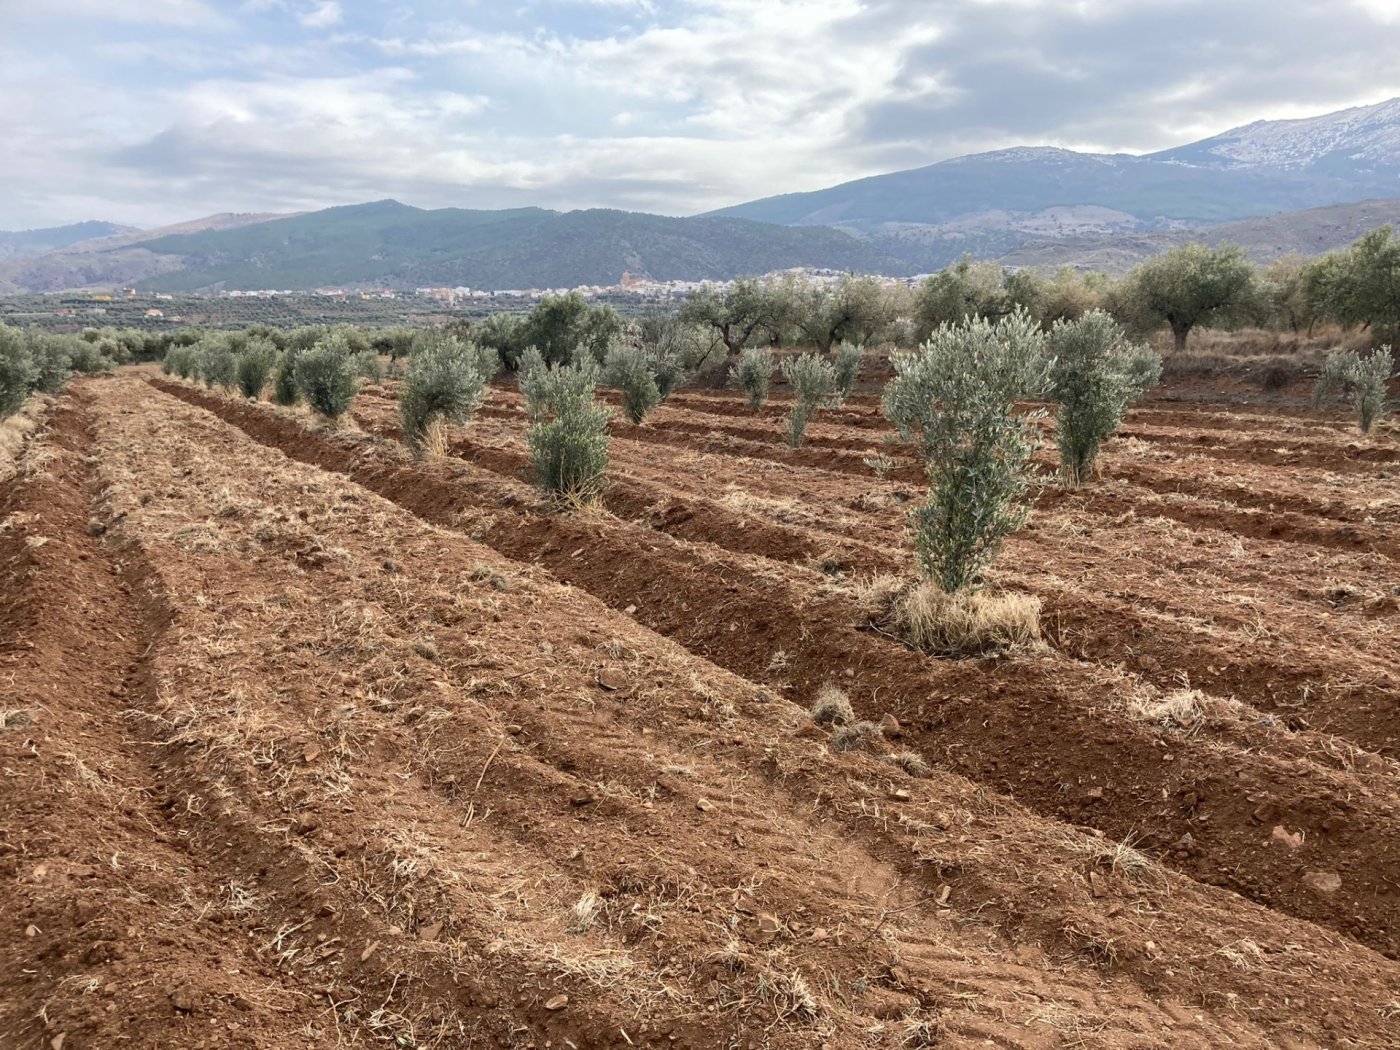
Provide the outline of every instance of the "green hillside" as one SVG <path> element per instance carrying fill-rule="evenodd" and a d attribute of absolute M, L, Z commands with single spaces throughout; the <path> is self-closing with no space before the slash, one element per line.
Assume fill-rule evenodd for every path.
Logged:
<path fill-rule="evenodd" d="M 909 272 L 910 264 L 844 232 L 825 228 L 790 228 L 728 218 L 676 218 L 607 210 L 561 213 L 532 208 L 503 211 L 422 210 L 388 200 L 363 205 L 335 208 L 236 229 L 157 238 L 140 246 L 156 255 L 179 257 L 183 269 L 144 280 L 141 287 L 159 291 L 188 291 L 211 288 L 262 288 L 295 289 L 348 285 L 427 286 L 446 285 L 504 289 L 616 283 L 624 271 L 660 279 L 722 279 L 800 265 L 897 273 Z"/>

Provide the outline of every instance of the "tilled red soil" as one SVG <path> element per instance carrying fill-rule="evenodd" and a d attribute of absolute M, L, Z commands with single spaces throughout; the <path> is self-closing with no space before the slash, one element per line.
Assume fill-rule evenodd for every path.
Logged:
<path fill-rule="evenodd" d="M 624 1046 L 1387 1047 L 1400 1044 L 1400 849 L 1394 521 L 1400 491 L 1385 457 L 1391 433 L 1361 443 L 1333 420 L 1209 406 L 1138 409 L 1096 482 L 1070 494 L 1047 488 L 1031 528 L 1008 545 L 999 579 L 1045 600 L 1049 647 L 1000 660 L 930 661 L 863 626 L 850 584 L 861 573 L 908 569 L 901 514 L 918 492 L 917 466 L 885 437 L 873 397 L 816 424 L 809 449 L 782 447 L 774 407 L 756 418 L 726 394 L 679 394 L 642 427 L 615 425 L 612 484 L 599 511 L 561 513 L 529 487 L 518 401 L 501 390 L 444 461 L 413 463 L 398 442 L 392 388 L 356 402 L 357 429 L 329 434 L 301 416 L 133 373 L 82 382 L 60 399 L 2 494 L 0 701 L 1 1046 Z M 838 754 L 803 709 L 828 681 L 889 734 L 871 753 Z M 1186 684 L 1204 691 L 1188 726 L 1149 713 Z M 1275 440 L 1296 463 L 1250 460 L 1244 442 Z M 1214 446 L 1242 456 L 1199 456 L 1188 439 L 1195 414 Z M 914 776 L 887 761 L 898 748 L 918 751 L 932 768 Z M 861 460 L 882 451 L 901 465 L 882 478 Z"/>

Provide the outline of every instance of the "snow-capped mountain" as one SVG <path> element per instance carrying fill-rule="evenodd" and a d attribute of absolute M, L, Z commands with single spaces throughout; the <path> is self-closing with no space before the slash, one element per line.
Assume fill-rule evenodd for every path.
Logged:
<path fill-rule="evenodd" d="M 1198 226 L 1373 199 L 1400 198 L 1400 98 L 1378 104 L 1300 120 L 1260 121 L 1190 144 L 1144 156 L 1082 153 L 1062 148 L 1025 146 L 949 159 L 926 167 L 867 178 L 818 191 L 782 195 L 735 206 L 712 214 L 790 225 L 833 225 L 878 240 L 898 239 L 885 247 L 908 253 L 912 241 L 921 264 L 931 267 L 954 260 L 964 251 L 995 256 L 1056 226 L 1063 236 L 1076 236 L 1076 226 L 1095 223 L 1096 208 L 1123 215 L 1143 233 Z"/>
<path fill-rule="evenodd" d="M 1293 172 L 1317 167 L 1332 168 L 1342 165 L 1375 170 L 1400 170 L 1400 97 L 1370 106 L 1358 107 L 1311 118 L 1254 122 L 1201 141 L 1150 155 L 1154 159 L 1201 166 L 1265 166 Z"/>

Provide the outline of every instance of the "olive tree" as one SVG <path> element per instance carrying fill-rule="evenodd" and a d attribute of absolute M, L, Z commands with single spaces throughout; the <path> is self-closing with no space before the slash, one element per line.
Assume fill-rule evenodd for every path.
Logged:
<path fill-rule="evenodd" d="M 1049 395 L 1056 405 L 1056 437 L 1063 473 L 1070 484 L 1080 484 L 1091 471 L 1102 442 L 1120 428 L 1127 405 L 1160 378 L 1161 358 L 1148 347 L 1136 347 L 1126 342 L 1122 329 L 1108 313 L 1096 309 L 1074 321 L 1056 321 L 1049 332 L 1048 351 L 1054 357 L 1049 374 Z"/>
<path fill-rule="evenodd" d="M 831 363 L 814 354 L 807 353 L 784 361 L 781 372 L 793 388 L 794 399 L 785 422 L 788 443 L 794 448 L 800 447 L 808 423 L 817 410 L 829 402 L 836 390 L 837 382 L 835 369 Z"/>
<path fill-rule="evenodd" d="M 293 371 L 297 387 L 313 411 L 333 421 L 338 420 L 348 409 L 359 389 L 359 378 L 356 359 L 358 355 L 341 332 L 333 332 L 320 340 L 312 349 L 297 355 L 294 362 Z"/>
<path fill-rule="evenodd" d="M 274 346 L 269 340 L 252 339 L 238 357 L 236 371 L 238 387 L 244 396 L 251 400 L 259 399 L 276 365 L 278 355 Z"/>
<path fill-rule="evenodd" d="M 1254 267 L 1240 248 L 1229 245 L 1214 249 L 1194 242 L 1150 258 L 1131 271 L 1116 291 L 1116 301 L 1123 318 L 1144 331 L 1167 325 L 1173 334 L 1175 349 L 1184 351 L 1190 331 L 1199 326 L 1232 326 L 1260 316 L 1262 297 Z"/>
<path fill-rule="evenodd" d="M 630 423 L 641 425 L 647 414 L 661 402 L 661 393 L 647 353 L 642 347 L 628 344 L 617 344 L 608 351 L 602 367 L 602 383 L 618 390 L 622 396 L 623 406 Z"/>
<path fill-rule="evenodd" d="M 1035 412 L 1017 412 L 1017 401 L 1043 394 L 1050 362 L 1043 353 L 1046 335 L 1029 315 L 1021 311 L 995 321 L 978 318 L 938 328 L 917 351 L 897 354 L 891 359 L 896 375 L 884 391 L 884 410 L 902 438 L 917 445 L 931 484 L 925 502 L 910 513 L 918 562 L 924 577 L 950 595 L 977 583 L 1006 538 L 1023 525 L 1030 511 L 1025 498 L 1030 482 L 1031 459 L 1036 446 Z"/>
<path fill-rule="evenodd" d="M 549 494 L 573 502 L 590 502 L 602 492 L 608 463 L 608 438 L 606 430 L 612 411 L 594 402 L 599 367 L 589 358 L 576 365 L 538 366 L 531 373 L 529 415 L 533 422 L 526 434 L 526 440 L 540 487 Z"/>
<path fill-rule="evenodd" d="M 1326 358 L 1314 396 L 1314 404 L 1320 406 L 1331 397 L 1342 396 L 1349 400 L 1357 414 L 1359 427 L 1363 433 L 1369 433 L 1375 422 L 1386 411 L 1386 384 L 1392 375 L 1394 364 L 1390 346 L 1384 346 L 1371 351 L 1366 357 L 1349 350 L 1335 350 Z"/>
<path fill-rule="evenodd" d="M 610 347 L 621 335 L 625 327 L 621 318 L 612 307 L 604 304 L 591 304 L 579 293 L 571 292 L 566 294 L 546 296 L 536 306 L 524 323 L 520 338 L 526 346 L 534 345 L 539 350 L 547 364 L 572 363 L 579 354 L 587 354 L 600 364 Z"/>
<path fill-rule="evenodd" d="M 745 392 L 748 406 L 754 409 L 761 408 L 767 398 L 775 365 L 775 358 L 770 350 L 757 348 L 748 348 L 742 352 L 730 372 L 730 379 Z"/>
<path fill-rule="evenodd" d="M 427 337 L 414 340 L 399 398 L 400 413 L 405 439 L 417 457 L 429 449 L 440 451 L 444 442 L 440 424 L 462 424 L 469 420 L 479 406 L 491 374 L 479 348 L 448 334 L 434 333 Z"/>
<path fill-rule="evenodd" d="M 708 284 L 692 295 L 682 306 L 679 313 L 681 320 L 705 326 L 715 331 L 725 346 L 727 359 L 737 356 L 760 329 L 775 323 L 775 297 L 752 279 L 736 281 L 722 291 Z"/>

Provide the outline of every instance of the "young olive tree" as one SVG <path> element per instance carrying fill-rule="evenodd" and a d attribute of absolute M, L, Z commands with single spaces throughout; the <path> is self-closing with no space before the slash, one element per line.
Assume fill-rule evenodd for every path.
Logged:
<path fill-rule="evenodd" d="M 1386 410 L 1386 382 L 1392 375 L 1394 364 L 1390 346 L 1382 346 L 1364 357 L 1354 351 L 1346 350 L 1334 350 L 1326 358 L 1314 395 L 1314 404 L 1320 406 L 1329 399 L 1340 396 L 1349 400 L 1357 414 L 1359 427 L 1363 433 L 1369 433 L 1374 424 Z"/>
<path fill-rule="evenodd" d="M 335 332 L 321 339 L 311 350 L 297 355 L 294 366 L 294 375 L 297 387 L 313 411 L 333 421 L 338 420 L 348 409 L 359 389 L 358 354 L 352 350 L 343 334 Z"/>
<path fill-rule="evenodd" d="M 1006 538 L 1023 525 L 1030 511 L 1024 500 L 1029 485 L 1031 458 L 1035 448 L 1033 414 L 1017 413 L 1016 402 L 1043 393 L 1049 364 L 1044 354 L 1045 334 L 1027 314 L 1019 312 L 992 322 L 980 318 L 938 328 L 918 351 L 894 355 L 892 362 L 896 374 L 884 394 L 884 409 L 902 438 L 919 446 L 931 486 L 925 503 L 910 513 L 917 555 L 923 575 L 949 595 L 976 584 Z"/>
<path fill-rule="evenodd" d="M 71 363 L 72 359 L 70 346 L 77 341 L 73 337 L 46 334 L 31 330 L 28 334 L 28 345 L 36 371 L 34 389 L 51 394 L 57 393 L 72 375 Z"/>
<path fill-rule="evenodd" d="M 1080 484 L 1090 474 L 1102 442 L 1119 429 L 1128 404 L 1140 396 L 1160 378 L 1161 359 L 1152 349 L 1127 344 L 1122 329 L 1108 313 L 1096 309 L 1073 321 L 1056 321 L 1050 330 L 1047 351 L 1054 357 L 1050 372 L 1050 398 L 1056 403 L 1057 441 L 1063 473 L 1070 484 Z"/>
<path fill-rule="evenodd" d="M 459 425 L 468 421 L 480 405 L 490 375 L 487 371 L 490 359 L 484 358 L 479 347 L 446 334 L 435 333 L 416 341 L 409 360 L 399 401 L 401 418 L 405 439 L 416 456 L 422 456 L 427 449 L 438 449 L 443 443 L 440 424 L 449 423 Z M 492 348 L 490 357 L 499 360 Z"/>
<path fill-rule="evenodd" d="M 23 332 L 0 324 L 0 419 L 6 418 L 20 410 L 34 388 L 38 372 Z"/>
<path fill-rule="evenodd" d="M 272 377 L 272 397 L 275 404 L 284 407 L 296 406 L 301 397 L 301 392 L 297 384 L 295 369 L 297 359 L 304 352 L 289 345 L 279 356 Z"/>
<path fill-rule="evenodd" d="M 233 390 L 237 384 L 237 370 L 238 360 L 236 352 L 232 350 L 226 341 L 218 337 L 210 337 L 204 341 L 199 352 L 199 370 L 206 387 L 211 390 L 217 386 L 226 390 Z"/>
<path fill-rule="evenodd" d="M 618 389 L 622 395 L 624 411 L 632 424 L 642 424 L 647 414 L 661 402 L 661 394 L 645 350 L 637 346 L 618 343 L 608 350 L 602 369 L 602 382 L 606 385 Z"/>
<path fill-rule="evenodd" d="M 236 369 L 238 387 L 244 396 L 252 401 L 260 398 L 277 361 L 277 353 L 271 341 L 256 339 L 251 341 L 238 358 Z"/>
<path fill-rule="evenodd" d="M 526 412 L 533 421 L 525 437 L 540 487 L 549 494 L 573 502 L 589 502 L 601 494 L 608 464 L 608 438 L 606 430 L 612 411 L 594 402 L 598 373 L 598 366 L 589 358 L 574 366 L 540 366 L 530 373 Z"/>
<path fill-rule="evenodd" d="M 784 424 L 789 445 L 794 448 L 800 448 L 809 419 L 823 406 L 829 403 L 836 390 L 837 382 L 835 369 L 831 363 L 813 354 L 804 354 L 798 357 L 787 359 L 782 366 L 782 373 L 794 389 L 794 401 Z"/>
<path fill-rule="evenodd" d="M 757 409 L 762 407 L 767 398 L 775 366 L 775 359 L 770 350 L 757 348 L 748 348 L 741 353 L 736 364 L 730 370 L 730 380 L 744 390 L 749 408 Z"/>
<path fill-rule="evenodd" d="M 843 341 L 835 351 L 832 362 L 835 379 L 835 394 L 834 403 L 838 405 L 844 402 L 850 395 L 859 379 L 865 359 L 865 349 L 863 345 Z"/>

